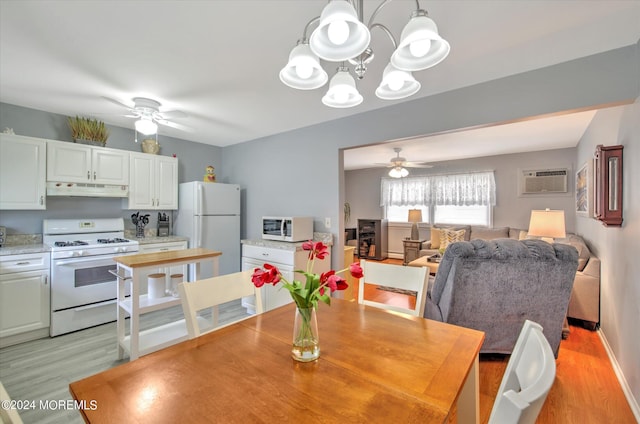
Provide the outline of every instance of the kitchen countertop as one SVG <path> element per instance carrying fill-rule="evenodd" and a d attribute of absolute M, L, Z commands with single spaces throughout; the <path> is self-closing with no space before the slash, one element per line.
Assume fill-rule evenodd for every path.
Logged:
<path fill-rule="evenodd" d="M 270 240 L 256 239 L 245 239 L 240 242 L 247 245 L 263 247 L 280 249 L 284 250 L 299 251 L 303 250 L 302 246 L 304 242 L 290 242 Z M 322 233 L 314 232 L 314 241 L 321 241 L 328 246 L 332 246 L 332 233 Z"/>
<path fill-rule="evenodd" d="M 189 237 L 171 235 L 171 236 L 160 237 L 156 236 L 140 238 L 131 238 L 131 240 L 135 240 L 141 245 L 160 243 L 179 242 L 185 241 L 189 241 Z"/>
<path fill-rule="evenodd" d="M 11 255 L 25 254 L 34 253 L 43 253 L 50 252 L 51 248 L 45 244 L 28 244 L 24 245 L 19 245 L 5 246 L 0 249 L 0 256 Z"/>

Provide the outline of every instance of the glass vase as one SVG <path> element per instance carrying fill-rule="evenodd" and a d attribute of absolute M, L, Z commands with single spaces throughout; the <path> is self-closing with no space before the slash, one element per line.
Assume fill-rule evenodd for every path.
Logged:
<path fill-rule="evenodd" d="M 320 353 L 318 332 L 316 312 L 316 308 L 296 308 L 293 332 L 293 341 L 291 353 L 293 359 L 302 362 L 309 362 L 318 359 Z"/>

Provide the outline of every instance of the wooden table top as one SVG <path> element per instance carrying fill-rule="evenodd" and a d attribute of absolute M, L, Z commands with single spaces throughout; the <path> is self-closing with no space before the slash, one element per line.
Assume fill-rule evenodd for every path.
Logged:
<path fill-rule="evenodd" d="M 290 357 L 292 330 L 295 306 L 290 304 L 191 340 L 186 341 L 71 384 L 69 390 L 76 400 L 94 401 L 95 408 L 82 411 L 86 421 L 91 423 L 122 422 L 132 423 L 221 422 L 227 423 L 270 422 L 348 422 L 421 423 L 446 422 L 456 403 L 460 390 L 478 354 L 484 338 L 484 333 L 435 321 L 398 314 L 333 298 L 331 306 L 319 305 L 318 318 L 321 353 L 319 361 L 299 364 Z"/>
<path fill-rule="evenodd" d="M 119 264 L 131 268 L 170 264 L 176 262 L 191 260 L 195 261 L 203 259 L 212 258 L 222 255 L 222 252 L 203 248 L 192 248 L 188 249 L 136 254 L 130 255 L 113 257 L 113 260 Z"/>

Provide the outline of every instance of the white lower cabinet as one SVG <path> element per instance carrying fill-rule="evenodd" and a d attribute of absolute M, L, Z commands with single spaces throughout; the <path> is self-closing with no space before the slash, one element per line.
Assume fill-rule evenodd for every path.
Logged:
<path fill-rule="evenodd" d="M 9 255 L 0 257 L 0 346 L 6 346 L 47 336 L 50 323 L 50 286 L 49 281 L 50 253 L 34 253 L 30 254 Z"/>
<path fill-rule="evenodd" d="M 149 244 L 139 244 L 139 253 L 149 253 L 166 251 L 187 249 L 188 245 L 188 241 L 179 241 L 175 242 L 157 242 Z M 148 275 L 154 273 L 166 273 L 166 282 L 165 286 L 166 290 L 170 290 L 170 276 L 176 274 L 183 274 L 183 281 L 186 281 L 188 275 L 187 272 L 187 265 L 177 266 L 166 268 L 159 268 L 153 272 L 145 274 L 142 281 L 147 282 L 148 280 Z M 147 294 L 147 284 L 141 284 L 141 294 Z"/>
<path fill-rule="evenodd" d="M 294 270 L 304 270 L 307 266 L 308 252 L 300 249 L 299 244 L 282 243 L 282 248 L 258 246 L 246 244 L 242 245 L 242 271 L 263 267 L 267 263 L 276 266 L 288 281 L 295 279 L 304 282 L 304 276 L 300 274 L 294 274 Z M 269 284 L 262 287 L 262 297 L 264 312 L 292 302 L 293 300 L 288 290 L 282 288 L 280 284 L 274 286 Z M 330 271 L 331 261 L 331 254 L 324 259 L 315 261 L 313 272 L 318 273 Z M 255 296 L 243 298 L 242 305 L 251 313 L 255 313 Z"/>

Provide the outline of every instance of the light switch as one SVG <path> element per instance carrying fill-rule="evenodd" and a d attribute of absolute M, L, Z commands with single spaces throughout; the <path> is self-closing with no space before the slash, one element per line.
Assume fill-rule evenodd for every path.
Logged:
<path fill-rule="evenodd" d="M 325 225 L 326 229 L 330 229 L 331 227 L 331 219 L 328 217 L 326 217 L 325 220 Z"/>

